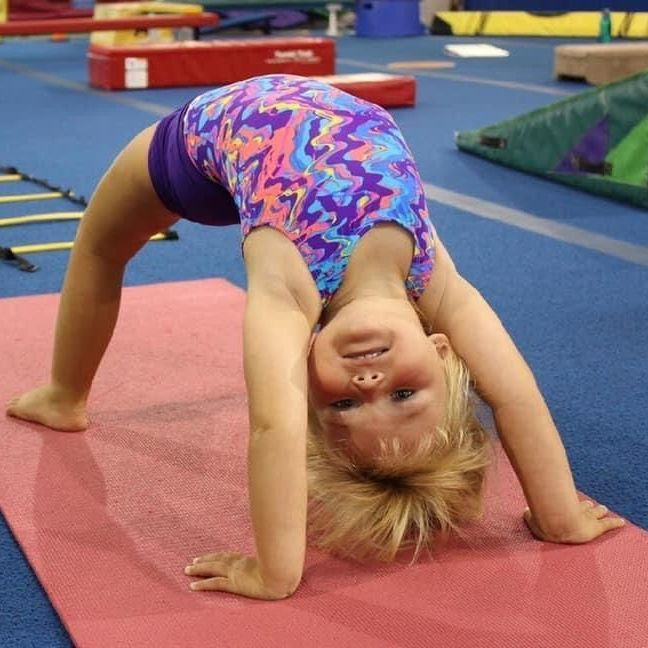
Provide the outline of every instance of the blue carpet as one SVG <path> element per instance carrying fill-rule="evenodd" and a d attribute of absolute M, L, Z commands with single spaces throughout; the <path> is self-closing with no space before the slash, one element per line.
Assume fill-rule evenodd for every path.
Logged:
<path fill-rule="evenodd" d="M 434 221 L 464 274 L 478 286 L 498 311 L 533 368 L 549 402 L 568 449 L 578 486 L 645 529 L 648 525 L 648 500 L 644 474 L 648 459 L 645 395 L 648 382 L 648 269 L 495 222 L 483 220 L 450 207 L 431 204 Z M 418 74 L 418 107 L 393 111 L 412 148 L 426 182 L 629 242 L 648 245 L 647 213 L 493 165 L 455 150 L 453 132 L 485 126 L 561 99 L 555 92 L 576 93 L 584 86 L 555 82 L 551 77 L 553 47 L 558 41 L 526 39 L 489 39 L 512 51 L 509 60 L 457 60 L 456 68 L 440 74 Z M 10 41 L 0 45 L 0 82 L 4 94 L 20 101 L 20 109 L 0 100 L 0 117 L 5 125 L 0 143 L 0 165 L 11 164 L 88 196 L 109 162 L 130 137 L 159 116 L 134 100 L 170 110 L 200 92 L 200 88 L 137 91 L 129 93 L 87 91 L 84 39 L 63 43 Z M 179 223 L 180 242 L 149 244 L 129 267 L 126 280 L 130 285 L 218 276 L 244 286 L 237 227 L 214 229 Z M 69 646 L 69 640 L 4 522 L 0 524 L 0 572 L 2 576 L 0 615 L 0 646 Z M 376 40 L 345 38 L 338 41 L 339 72 L 360 71 L 400 60 L 441 59 L 446 38 Z M 68 255 L 67 251 L 32 256 L 42 269 L 31 275 L 0 264 L 0 297 L 59 291 Z M 72 239 L 74 223 L 0 229 L 0 245 Z M 77 210 L 63 200 L 48 204 L 0 205 L 0 217 L 49 210 Z M 526 87 L 503 87 L 506 82 L 530 85 Z M 18 190 L 4 186 L 2 193 Z"/>
<path fill-rule="evenodd" d="M 4 648 L 63 648 L 71 645 L 68 635 L 42 589 L 36 577 L 26 562 L 21 550 L 8 530 L 3 517 L 0 517 L 2 523 L 0 535 L 0 573 L 2 577 L 0 592 L 0 645 Z"/>

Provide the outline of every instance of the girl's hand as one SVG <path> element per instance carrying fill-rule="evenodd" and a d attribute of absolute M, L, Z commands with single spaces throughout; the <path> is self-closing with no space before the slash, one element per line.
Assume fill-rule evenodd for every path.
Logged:
<path fill-rule="evenodd" d="M 186 567 L 184 571 L 185 575 L 201 577 L 202 579 L 191 583 L 191 589 L 195 591 L 222 591 L 256 599 L 277 600 L 288 597 L 293 591 L 282 592 L 274 591 L 265 585 L 261 576 L 257 560 L 235 552 L 219 552 L 205 555 L 195 559 L 192 564 Z"/>
<path fill-rule="evenodd" d="M 575 518 L 558 533 L 547 532 L 540 528 L 529 509 L 524 512 L 524 519 L 531 532 L 537 539 L 547 542 L 570 544 L 580 544 L 590 542 L 608 531 L 622 527 L 626 523 L 623 519 L 616 517 L 606 517 L 609 509 L 602 505 L 596 505 L 589 501 L 581 501 L 579 505 L 578 513 Z"/>

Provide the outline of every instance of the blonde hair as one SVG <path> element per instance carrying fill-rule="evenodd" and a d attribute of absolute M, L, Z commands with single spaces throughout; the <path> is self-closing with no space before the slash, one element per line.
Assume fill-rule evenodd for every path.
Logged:
<path fill-rule="evenodd" d="M 414 561 L 422 550 L 431 548 L 435 540 L 447 537 L 451 531 L 459 531 L 461 524 L 478 518 L 482 511 L 482 491 L 490 453 L 489 437 L 476 417 L 468 370 L 453 350 L 448 350 L 444 363 L 447 393 L 446 413 L 442 424 L 422 437 L 414 448 L 405 448 L 398 438 L 381 442 L 381 453 L 367 461 L 358 461 L 339 448 L 333 448 L 327 441 L 314 414 L 310 415 L 308 454 L 309 493 L 310 499 L 309 528 L 313 541 L 321 548 L 346 557 L 360 559 L 394 560 L 401 549 L 415 547 Z"/>

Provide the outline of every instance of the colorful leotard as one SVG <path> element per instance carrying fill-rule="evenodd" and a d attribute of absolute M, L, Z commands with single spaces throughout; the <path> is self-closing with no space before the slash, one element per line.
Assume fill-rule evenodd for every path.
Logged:
<path fill-rule="evenodd" d="M 213 221 L 204 214 L 205 200 L 201 205 L 203 213 L 194 219 L 187 205 L 175 205 L 177 211 L 189 219 L 218 224 L 232 223 L 234 207 L 238 212 L 244 238 L 254 227 L 269 226 L 280 230 L 294 243 L 308 265 L 325 305 L 340 286 L 351 254 L 361 237 L 377 223 L 396 222 L 413 235 L 414 253 L 406 288 L 414 299 L 421 295 L 433 268 L 435 233 L 428 214 L 423 188 L 411 154 L 399 129 L 385 110 L 318 81 L 290 75 L 271 75 L 250 79 L 202 94 L 177 113 L 182 125 L 178 134 L 178 149 L 184 149 L 201 178 L 193 178 L 194 184 L 206 181 L 226 190 L 234 204 L 222 200 L 213 210 Z M 155 161 L 148 160 L 156 190 L 163 197 L 164 187 L 174 189 L 174 173 L 156 183 Z M 176 186 L 175 201 L 182 203 L 182 191 Z M 194 204 L 200 192 L 194 185 Z"/>

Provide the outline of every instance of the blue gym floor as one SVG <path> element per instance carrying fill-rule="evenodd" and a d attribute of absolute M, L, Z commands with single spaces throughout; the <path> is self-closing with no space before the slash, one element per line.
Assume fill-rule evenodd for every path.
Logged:
<path fill-rule="evenodd" d="M 500 167 L 456 151 L 453 133 L 488 125 L 580 92 L 587 86 L 552 80 L 554 39 L 490 39 L 483 41 L 505 47 L 512 53 L 508 59 L 458 60 L 454 69 L 417 74 L 418 102 L 416 108 L 393 111 L 417 159 L 422 177 L 432 193 L 444 189 L 454 193 L 430 204 L 434 222 L 463 273 L 484 293 L 499 313 L 534 370 L 564 438 L 579 488 L 641 527 L 648 528 L 648 422 L 648 213 Z M 8 164 L 88 197 L 109 162 L 135 133 L 203 89 L 195 88 L 106 93 L 87 86 L 85 38 L 54 44 L 46 40 L 13 40 L 0 44 L 0 166 Z M 129 267 L 126 281 L 129 285 L 219 276 L 244 286 L 237 228 L 209 229 L 181 222 L 179 242 L 150 243 Z M 56 647 L 72 644 L 4 522 L 0 519 L 0 647 Z M 448 38 L 426 36 L 408 39 L 375 40 L 346 37 L 338 41 L 338 72 L 384 70 L 391 61 L 441 59 Z M 54 252 L 30 256 L 42 268 L 35 274 L 24 273 L 0 263 L 0 297 L 59 291 L 68 253 Z M 0 246 L 73 239 L 74 223 L 2 228 Z M 65 201 L 0 205 L 0 217 L 46 211 L 78 209 Z M 530 231 L 527 216 L 541 217 L 568 234 L 564 240 Z M 3 185 L 0 193 L 30 191 L 23 186 Z M 634 262 L 616 253 L 633 245 Z M 9 306 L 0 304 L 0 318 L 12 317 Z M 593 247 L 584 246 L 589 234 L 599 235 Z M 62 507 L 67 494 L 60 492 Z"/>

